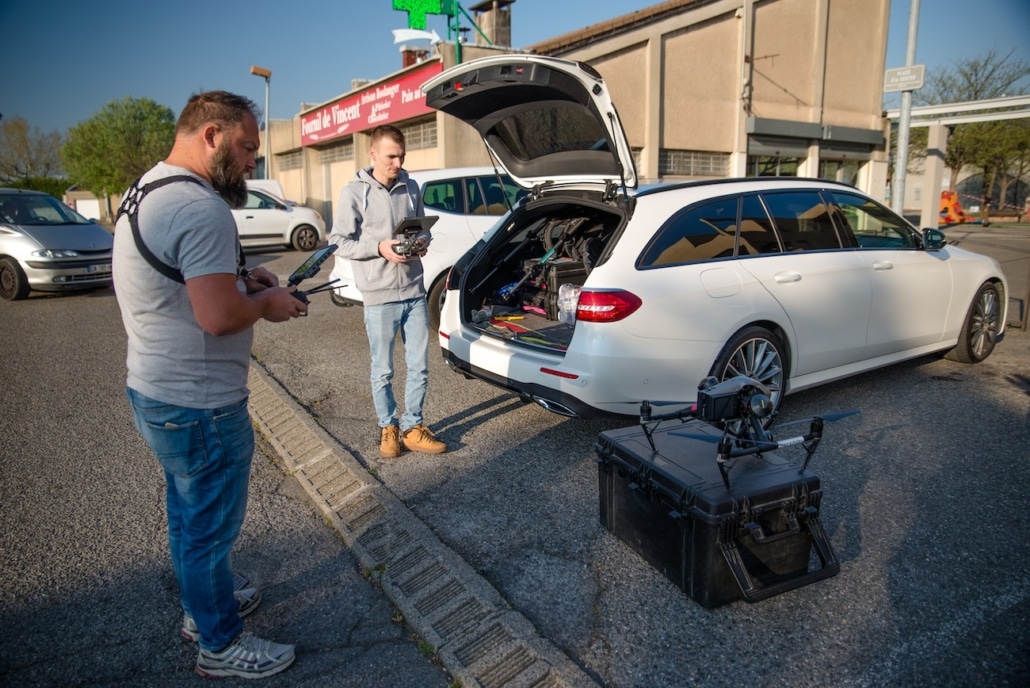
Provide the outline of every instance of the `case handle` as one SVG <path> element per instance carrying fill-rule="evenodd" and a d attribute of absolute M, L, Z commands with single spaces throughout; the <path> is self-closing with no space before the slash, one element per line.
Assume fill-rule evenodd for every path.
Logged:
<path fill-rule="evenodd" d="M 763 544 L 800 533 L 800 525 L 796 514 L 789 512 L 786 516 L 787 529 L 782 532 L 770 535 L 766 535 L 761 525 L 756 521 L 750 521 L 744 526 L 755 541 Z"/>
<path fill-rule="evenodd" d="M 808 515 L 804 524 L 812 536 L 812 540 L 821 563 L 820 568 L 788 580 L 773 585 L 765 586 L 753 579 L 747 570 L 735 541 L 720 544 L 720 548 L 745 601 L 751 603 L 836 575 L 841 568 L 835 552 L 817 516 L 812 513 L 815 509 L 808 506 Z"/>

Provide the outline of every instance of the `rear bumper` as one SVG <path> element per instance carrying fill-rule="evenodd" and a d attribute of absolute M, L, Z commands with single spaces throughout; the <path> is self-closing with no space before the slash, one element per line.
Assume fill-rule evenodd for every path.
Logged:
<path fill-rule="evenodd" d="M 589 405 L 577 398 L 554 389 L 530 383 L 525 383 L 507 378 L 485 370 L 460 359 L 452 352 L 442 349 L 443 359 L 451 369 L 467 377 L 475 378 L 515 394 L 525 402 L 533 402 L 545 409 L 559 415 L 587 420 L 625 420 L 631 416 L 603 411 Z"/>

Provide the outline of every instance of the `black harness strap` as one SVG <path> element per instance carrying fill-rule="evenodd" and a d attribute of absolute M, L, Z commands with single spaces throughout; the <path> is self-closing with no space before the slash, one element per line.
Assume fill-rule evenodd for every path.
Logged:
<path fill-rule="evenodd" d="M 185 284 L 184 277 L 180 271 L 158 259 L 143 241 L 138 224 L 138 213 L 142 200 L 152 191 L 172 183 L 183 182 L 190 182 L 203 185 L 201 181 L 194 177 L 186 175 L 175 175 L 157 180 L 140 187 L 138 179 L 131 185 L 119 207 L 116 217 L 116 222 L 123 214 L 128 216 L 135 243 L 140 254 L 153 268 L 166 277 L 181 284 Z M 245 269 L 245 255 L 241 246 L 238 242 L 239 265 L 240 275 Z"/>

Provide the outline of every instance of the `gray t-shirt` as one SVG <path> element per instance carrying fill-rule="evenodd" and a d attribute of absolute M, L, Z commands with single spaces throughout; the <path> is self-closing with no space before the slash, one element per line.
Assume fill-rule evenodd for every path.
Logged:
<path fill-rule="evenodd" d="M 253 335 L 252 327 L 236 334 L 215 337 L 203 331 L 196 320 L 186 287 L 158 273 L 138 252 L 127 216 L 116 223 L 113 259 L 114 286 L 128 340 L 127 386 L 147 396 L 172 405 L 206 409 L 224 407 L 245 398 Z M 138 223 L 144 243 L 158 259 L 179 270 L 186 280 L 204 275 L 237 272 L 238 252 L 237 228 L 230 209 L 205 180 L 202 185 L 184 181 L 168 184 L 149 193 L 140 206 Z M 144 175 L 140 185 L 169 176 L 190 174 L 187 170 L 161 162 Z"/>

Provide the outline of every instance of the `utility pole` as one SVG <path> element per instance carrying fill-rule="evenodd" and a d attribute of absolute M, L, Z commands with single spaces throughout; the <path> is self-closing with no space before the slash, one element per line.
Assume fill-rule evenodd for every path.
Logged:
<path fill-rule="evenodd" d="M 901 97 L 901 107 L 898 127 L 897 154 L 894 170 L 894 181 L 892 193 L 892 207 L 898 215 L 903 215 L 905 199 L 905 186 L 907 170 L 910 125 L 912 102 L 912 90 L 903 90 Z M 919 6 L 920 0 L 910 0 L 910 9 L 905 66 L 909 67 L 915 64 L 916 43 L 918 28 Z"/>

